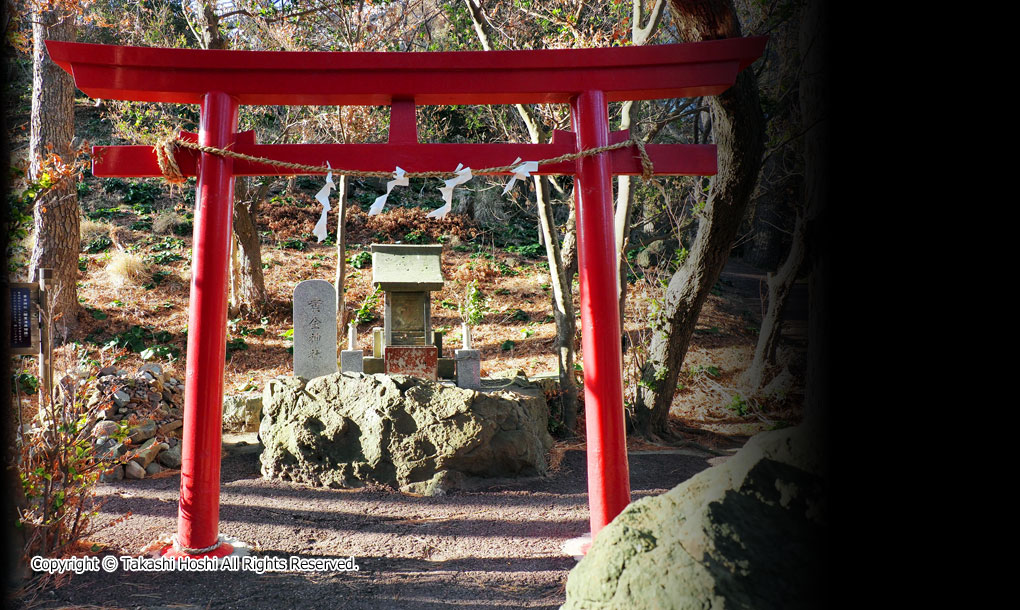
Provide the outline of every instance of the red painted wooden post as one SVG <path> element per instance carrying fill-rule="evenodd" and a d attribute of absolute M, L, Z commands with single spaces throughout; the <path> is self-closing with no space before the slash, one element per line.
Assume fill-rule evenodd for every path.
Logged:
<path fill-rule="evenodd" d="M 199 167 L 196 200 L 186 375 L 181 480 L 177 540 L 179 554 L 225 556 L 234 549 L 228 544 L 217 546 L 220 484 L 222 406 L 226 333 L 229 256 L 231 240 L 234 181 L 231 158 L 202 153 Z M 224 92 L 210 92 L 204 98 L 201 111 L 199 144 L 225 148 L 232 144 L 238 121 L 238 101 Z"/>
<path fill-rule="evenodd" d="M 624 422 L 622 372 L 621 329 L 618 309 L 616 252 L 614 239 L 611 178 L 608 155 L 604 153 L 577 160 L 576 210 L 585 401 L 590 522 L 592 538 L 629 504 L 630 498 L 629 477 Z M 600 91 L 586 91 L 571 101 L 572 119 L 579 151 L 608 145 L 609 124 L 606 95 Z"/>

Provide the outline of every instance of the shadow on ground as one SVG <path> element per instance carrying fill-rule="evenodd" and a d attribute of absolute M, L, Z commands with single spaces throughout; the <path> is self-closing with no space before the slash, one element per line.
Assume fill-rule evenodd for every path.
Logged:
<path fill-rule="evenodd" d="M 349 609 L 556 608 L 565 601 L 564 585 L 574 560 L 561 554 L 561 543 L 588 531 L 585 454 L 578 450 L 567 450 L 557 471 L 548 477 L 480 480 L 469 489 L 434 498 L 408 496 L 383 488 L 336 490 L 304 487 L 260 478 L 257 448 L 228 453 L 223 461 L 220 522 L 220 532 L 250 543 L 258 556 L 354 557 L 360 571 L 319 573 L 187 572 L 104 572 L 76 575 L 58 589 L 36 600 L 36 607 L 93 606 L 125 608 L 345 608 Z M 132 511 L 132 517 L 94 537 L 113 551 L 135 555 L 145 545 L 176 530 L 179 475 L 101 486 L 100 495 L 107 501 L 99 518 L 108 519 Z M 629 455 L 633 498 L 662 493 L 708 466 L 704 457 L 673 452 L 639 452 Z"/>

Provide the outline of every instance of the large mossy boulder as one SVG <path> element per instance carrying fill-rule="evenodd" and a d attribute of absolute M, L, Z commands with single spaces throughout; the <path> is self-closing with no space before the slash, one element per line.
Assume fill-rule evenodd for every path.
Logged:
<path fill-rule="evenodd" d="M 827 531 L 826 517 L 823 452 L 814 435 L 799 428 L 758 434 L 728 461 L 706 470 L 664 494 L 636 501 L 601 531 L 585 558 L 570 573 L 566 587 L 567 599 L 562 610 L 640 608 L 679 609 L 817 608 L 819 589 L 821 544 Z"/>
<path fill-rule="evenodd" d="M 479 392 L 412 377 L 337 373 L 308 381 L 295 377 L 279 377 L 268 382 L 263 395 L 263 417 L 259 431 L 264 447 L 261 458 L 263 476 L 326 487 L 357 487 L 372 483 L 394 486 L 411 493 L 442 494 L 466 475 L 489 477 L 546 474 L 546 454 L 553 441 L 547 432 L 548 406 L 540 389 L 518 381 L 499 391 Z"/>

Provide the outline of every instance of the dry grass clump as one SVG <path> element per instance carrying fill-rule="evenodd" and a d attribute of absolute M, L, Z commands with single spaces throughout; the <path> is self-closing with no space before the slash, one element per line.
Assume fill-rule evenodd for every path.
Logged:
<path fill-rule="evenodd" d="M 171 232 L 176 225 L 180 224 L 181 218 L 172 210 L 166 210 L 154 216 L 152 223 L 152 231 L 156 234 L 165 234 Z"/>
<path fill-rule="evenodd" d="M 81 222 L 80 227 L 81 243 L 86 244 L 99 237 L 108 237 L 110 233 L 111 225 L 85 218 Z"/>
<path fill-rule="evenodd" d="M 140 285 L 147 277 L 148 266 L 141 257 L 133 253 L 118 250 L 113 253 L 106 267 L 106 271 L 111 283 L 118 288 L 127 285 Z"/>

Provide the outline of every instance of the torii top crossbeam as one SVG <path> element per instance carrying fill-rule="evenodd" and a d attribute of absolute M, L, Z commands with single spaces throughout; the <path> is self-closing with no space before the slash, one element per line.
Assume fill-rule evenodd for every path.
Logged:
<path fill-rule="evenodd" d="M 732 85 L 738 73 L 764 52 L 764 37 L 674 45 L 567 50 L 431 53 L 308 53 L 138 48 L 46 41 L 51 59 L 73 75 L 77 87 L 93 98 L 201 104 L 200 133 L 184 135 L 202 145 L 275 160 L 358 171 L 392 172 L 397 164 L 409 172 L 452 172 L 458 162 L 491 167 L 597 149 L 628 139 L 628 133 L 610 133 L 607 102 L 715 95 Z M 178 529 L 173 554 L 225 556 L 231 549 L 218 534 L 221 427 L 229 251 L 231 235 L 234 176 L 303 174 L 268 164 L 179 149 L 174 153 L 182 174 L 198 176 L 194 231 Z M 538 173 L 575 175 L 590 516 L 593 537 L 629 503 L 629 478 L 624 429 L 623 392 L 611 175 L 642 173 L 634 151 L 618 149 L 539 167 Z M 552 144 L 419 144 L 414 113 L 417 104 L 569 103 L 574 132 L 556 132 Z M 252 132 L 236 133 L 239 105 L 391 105 L 389 142 L 384 144 L 310 144 L 259 146 Z M 655 174 L 706 175 L 717 171 L 714 145 L 647 145 Z M 153 149 L 146 146 L 95 147 L 92 171 L 101 176 L 161 176 Z"/>
<path fill-rule="evenodd" d="M 373 52 L 277 52 L 123 47 L 49 41 L 47 45 L 53 61 L 74 75 L 76 86 L 92 98 L 198 104 L 208 91 L 226 91 L 244 105 L 389 105 L 393 99 L 412 99 L 417 105 L 464 104 L 567 103 L 582 90 L 600 90 L 609 101 L 660 99 L 716 95 L 732 85 L 737 74 L 763 53 L 764 37 L 685 44 L 584 49 L 399 53 Z"/>
<path fill-rule="evenodd" d="M 736 74 L 762 53 L 764 38 L 748 38 L 690 44 L 569 50 L 426 53 L 273 52 L 146 48 L 55 42 L 47 43 L 53 60 L 74 76 L 77 87 L 93 98 L 197 104 L 210 91 L 224 91 L 240 104 L 293 105 L 391 105 L 389 144 L 344 144 L 256 145 L 254 133 L 240 133 L 232 144 L 233 152 L 307 165 L 322 165 L 327 158 L 333 166 L 355 171 L 392 171 L 395 166 L 423 171 L 448 171 L 467 158 L 477 168 L 508 164 L 518 156 L 525 160 L 549 159 L 578 150 L 574 133 L 557 131 L 549 144 L 420 144 L 416 133 L 414 106 L 438 104 L 569 103 L 580 91 L 600 90 L 608 101 L 677 98 L 718 94 L 732 84 Z M 712 175 L 717 171 L 714 145 L 650 145 L 646 147 L 658 175 Z M 149 147 L 95 147 L 93 172 L 96 176 L 155 177 L 163 175 Z M 613 175 L 641 175 L 641 165 L 631 149 L 608 152 Z M 289 175 L 298 171 L 235 159 L 232 171 L 234 176 Z M 181 149 L 176 156 L 183 176 L 196 176 L 198 154 Z M 574 174 L 576 162 L 540 165 L 539 175 Z M 610 133 L 609 145 L 628 139 L 629 133 Z"/>

